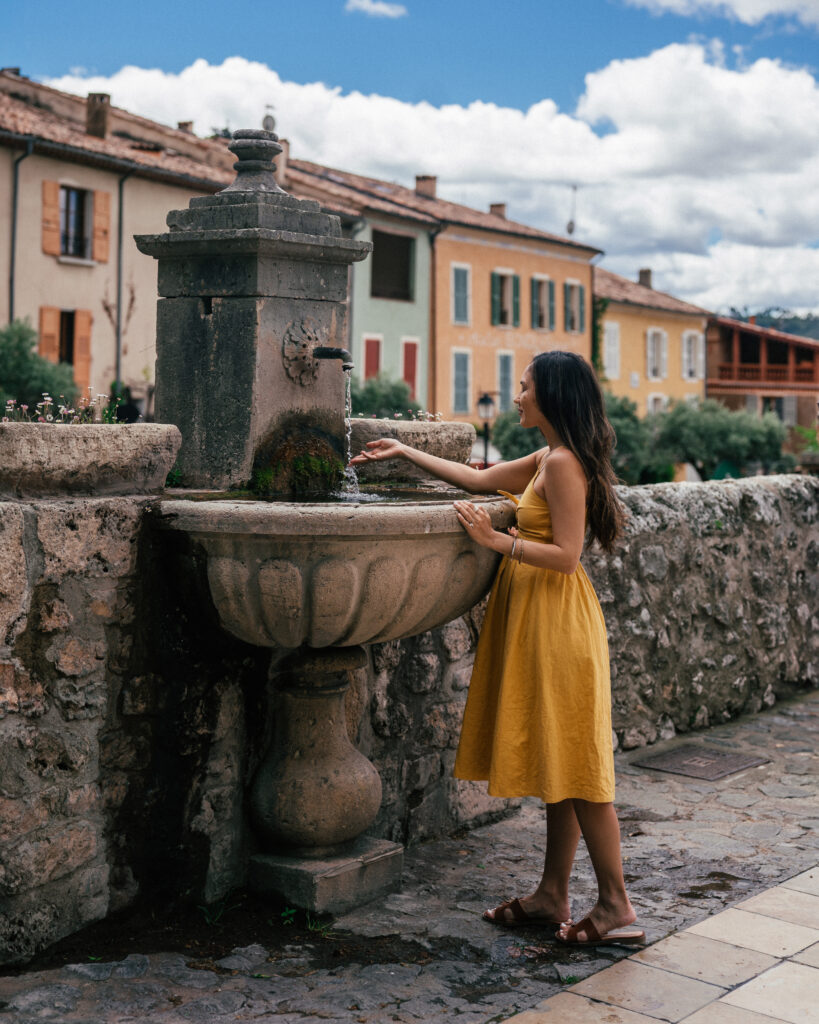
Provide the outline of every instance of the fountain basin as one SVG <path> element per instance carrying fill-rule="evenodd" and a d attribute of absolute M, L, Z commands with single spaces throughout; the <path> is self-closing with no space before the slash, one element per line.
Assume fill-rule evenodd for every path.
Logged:
<path fill-rule="evenodd" d="M 209 587 L 223 626 L 236 637 L 258 646 L 287 649 L 353 646 L 409 637 L 447 622 L 466 612 L 488 591 L 501 556 L 474 543 L 459 524 L 450 499 L 396 504 L 344 504 L 244 501 L 198 501 L 165 499 L 160 503 L 159 522 L 164 528 L 184 531 L 206 549 Z M 514 523 L 514 503 L 498 497 L 474 497 L 488 510 L 494 528 L 504 529 Z"/>

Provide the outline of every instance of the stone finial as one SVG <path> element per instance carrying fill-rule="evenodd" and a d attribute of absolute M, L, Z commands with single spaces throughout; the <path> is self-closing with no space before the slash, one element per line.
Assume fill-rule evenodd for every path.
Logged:
<path fill-rule="evenodd" d="M 232 141 L 227 148 L 238 157 L 234 167 L 237 172 L 237 179 L 222 192 L 264 192 L 286 194 L 275 181 L 275 159 L 283 150 L 275 133 L 259 129 L 241 129 L 232 133 Z"/>

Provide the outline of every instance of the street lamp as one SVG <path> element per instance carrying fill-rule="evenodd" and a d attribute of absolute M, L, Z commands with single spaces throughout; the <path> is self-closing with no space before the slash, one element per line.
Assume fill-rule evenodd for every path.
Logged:
<path fill-rule="evenodd" d="M 495 412 L 495 403 L 491 393 L 485 392 L 478 398 L 477 405 L 478 414 L 483 424 L 484 454 L 484 469 L 488 468 L 489 450 L 489 422 L 494 418 Z"/>

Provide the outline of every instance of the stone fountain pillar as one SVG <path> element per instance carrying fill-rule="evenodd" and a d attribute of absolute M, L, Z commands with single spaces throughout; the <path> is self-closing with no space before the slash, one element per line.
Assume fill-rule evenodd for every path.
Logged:
<path fill-rule="evenodd" d="M 337 360 L 346 362 L 348 265 L 366 257 L 372 245 L 342 237 L 339 218 L 322 213 L 318 202 L 297 200 L 284 193 L 275 181 L 273 160 L 282 150 L 275 134 L 263 130 L 236 131 L 229 147 L 237 156 L 237 180 L 217 195 L 191 199 L 189 209 L 169 212 L 167 234 L 136 236 L 138 249 L 158 259 L 156 420 L 177 424 L 183 436 L 177 464 L 181 486 L 219 489 L 246 485 L 254 475 L 266 492 L 284 494 L 333 488 L 344 469 L 344 380 Z"/>

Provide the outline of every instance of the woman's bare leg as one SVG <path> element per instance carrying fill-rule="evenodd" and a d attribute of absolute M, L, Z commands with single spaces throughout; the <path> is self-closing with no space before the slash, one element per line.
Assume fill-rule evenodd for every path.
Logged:
<path fill-rule="evenodd" d="M 556 922 L 569 920 L 570 912 L 568 891 L 570 874 L 580 836 L 580 829 L 572 800 L 566 800 L 559 803 L 547 804 L 547 828 L 545 862 L 542 877 L 533 895 L 519 899 L 526 913 L 538 917 L 544 917 Z M 510 911 L 502 913 L 502 919 L 511 919 Z M 492 910 L 487 914 L 492 919 Z"/>
<path fill-rule="evenodd" d="M 637 919 L 626 892 L 621 858 L 619 825 L 613 803 L 595 803 L 578 799 L 573 801 L 574 811 L 588 849 L 598 884 L 598 901 L 588 915 L 600 934 L 632 924 Z M 568 929 L 565 925 L 559 933 L 563 938 Z M 585 934 L 579 933 L 577 938 L 581 940 L 586 938 Z"/>

